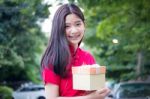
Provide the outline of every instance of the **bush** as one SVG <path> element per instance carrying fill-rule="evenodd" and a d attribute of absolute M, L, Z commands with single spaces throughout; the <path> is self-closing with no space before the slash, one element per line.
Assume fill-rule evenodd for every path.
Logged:
<path fill-rule="evenodd" d="M 12 95 L 13 89 L 7 86 L 0 86 L 0 99 L 12 99 Z"/>

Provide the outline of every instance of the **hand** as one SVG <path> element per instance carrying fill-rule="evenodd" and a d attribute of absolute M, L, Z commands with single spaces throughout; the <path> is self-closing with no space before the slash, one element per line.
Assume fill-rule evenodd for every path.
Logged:
<path fill-rule="evenodd" d="M 104 89 L 98 90 L 97 91 L 90 93 L 92 94 L 87 95 L 87 99 L 103 99 L 110 93 L 110 89 L 106 88 L 102 88 Z"/>

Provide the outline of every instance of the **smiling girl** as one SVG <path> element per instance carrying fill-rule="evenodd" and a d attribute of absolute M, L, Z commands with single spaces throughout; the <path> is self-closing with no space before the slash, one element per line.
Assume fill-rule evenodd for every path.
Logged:
<path fill-rule="evenodd" d="M 46 99 L 104 99 L 105 97 L 110 91 L 108 88 L 104 88 L 100 90 L 97 91 L 87 92 L 83 90 L 75 90 L 73 89 L 72 80 L 72 72 L 71 67 L 74 66 L 80 66 L 83 64 L 91 65 L 96 63 L 95 62 L 94 57 L 88 52 L 81 49 L 79 46 L 84 36 L 85 28 L 85 21 L 84 16 L 80 9 L 74 4 L 65 4 L 60 7 L 59 8 L 56 12 L 53 20 L 51 34 L 50 38 L 49 43 L 46 50 L 41 62 L 42 70 L 42 74 L 43 80 L 45 85 Z"/>

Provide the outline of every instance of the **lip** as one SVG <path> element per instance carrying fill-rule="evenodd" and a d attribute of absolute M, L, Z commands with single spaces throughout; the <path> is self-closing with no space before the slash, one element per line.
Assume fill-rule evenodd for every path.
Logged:
<path fill-rule="evenodd" d="M 71 39 L 77 39 L 81 36 L 79 35 L 75 35 L 77 36 L 67 36 Z"/>

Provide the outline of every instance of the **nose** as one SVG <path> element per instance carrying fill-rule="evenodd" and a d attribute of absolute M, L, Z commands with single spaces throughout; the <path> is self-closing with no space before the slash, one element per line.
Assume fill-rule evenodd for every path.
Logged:
<path fill-rule="evenodd" d="M 73 34 L 77 33 L 78 29 L 77 31 L 77 28 L 73 26 L 74 27 L 71 27 L 70 33 Z"/>

